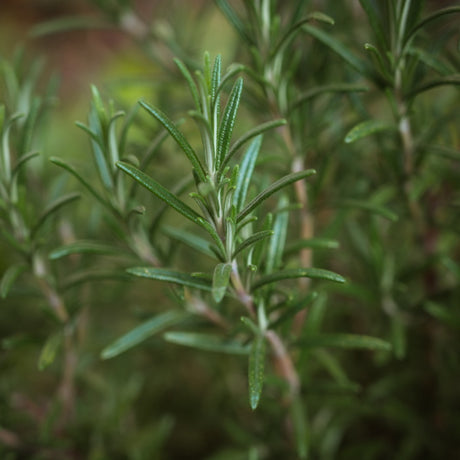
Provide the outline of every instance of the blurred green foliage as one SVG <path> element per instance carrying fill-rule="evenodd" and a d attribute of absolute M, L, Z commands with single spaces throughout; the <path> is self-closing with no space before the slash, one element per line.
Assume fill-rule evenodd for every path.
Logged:
<path fill-rule="evenodd" d="M 455 4 L 405 0 L 299 1 L 132 2 L 128 0 L 90 0 L 83 2 L 35 2 L 23 17 L 9 1 L 0 6 L 0 114 L 0 275 L 0 457 L 7 459 L 266 459 L 289 458 L 346 459 L 434 459 L 459 457 L 460 363 L 460 264 L 459 9 Z M 222 56 L 222 75 L 229 69 L 231 77 L 222 92 L 222 114 L 234 81 L 242 75 L 244 84 L 232 139 L 244 138 L 256 126 L 282 118 L 287 122 L 266 130 L 262 144 L 244 145 L 228 165 L 248 171 L 254 158 L 250 197 L 289 173 L 314 168 L 316 175 L 261 203 L 252 235 L 234 241 L 254 246 L 254 260 L 261 260 L 256 276 L 248 264 L 246 289 L 268 309 L 240 323 L 241 302 L 226 294 L 235 288 L 222 255 L 216 270 L 204 230 L 189 233 L 194 227 L 162 202 L 130 178 L 141 177 L 159 197 L 159 183 L 193 209 L 191 168 L 184 153 L 184 143 L 168 138 L 158 107 L 175 123 L 199 158 L 205 158 L 208 131 L 193 124 L 193 85 L 186 80 L 206 81 L 203 51 Z M 126 274 L 141 265 L 152 267 L 153 279 L 165 279 L 163 268 L 208 274 L 176 280 L 178 284 L 195 283 L 212 291 L 213 296 Z M 296 370 L 289 374 L 267 339 L 273 331 L 281 339 Z M 329 279 L 333 271 L 348 280 L 343 284 L 296 278 L 314 267 L 329 271 L 307 272 Z M 226 351 L 232 346 L 235 355 L 197 350 L 179 344 Z M 213 195 L 195 176 L 198 194 Z M 241 356 L 252 342 L 251 359 Z M 241 248 L 238 258 L 248 257 L 248 247 Z M 216 337 L 233 338 L 236 342 L 216 341 Z M 229 183 L 239 187 L 234 171 Z M 248 404 L 248 373 L 252 406 Z"/>

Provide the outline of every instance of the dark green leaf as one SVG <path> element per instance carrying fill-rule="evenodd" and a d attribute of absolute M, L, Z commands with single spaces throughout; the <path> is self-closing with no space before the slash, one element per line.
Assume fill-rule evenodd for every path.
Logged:
<path fill-rule="evenodd" d="M 201 350 L 240 355 L 247 355 L 249 351 L 247 346 L 245 346 L 234 340 L 227 339 L 216 335 L 210 334 L 186 332 L 169 332 L 164 335 L 165 340 L 180 345 L 196 348 Z"/>
<path fill-rule="evenodd" d="M 213 275 L 212 293 L 214 300 L 218 303 L 222 300 L 225 295 L 228 285 L 232 268 L 231 263 L 221 263 L 216 265 Z"/>
<path fill-rule="evenodd" d="M 252 290 L 256 290 L 267 284 L 275 283 L 282 280 L 306 277 L 306 278 L 327 280 L 340 283 L 344 283 L 346 280 L 340 275 L 331 271 L 317 268 L 301 268 L 297 269 L 290 269 L 284 270 L 268 275 L 262 277 L 252 285 Z"/>
<path fill-rule="evenodd" d="M 230 23 L 232 24 L 235 29 L 240 35 L 243 40 L 247 43 L 252 45 L 253 41 L 246 31 L 243 23 L 236 13 L 234 9 L 230 5 L 228 1 L 224 0 L 216 0 L 217 5 Z"/>
<path fill-rule="evenodd" d="M 16 264 L 9 267 L 4 273 L 1 279 L 0 284 L 0 294 L 1 298 L 6 298 L 12 286 L 16 280 L 28 267 L 26 264 Z"/>
<path fill-rule="evenodd" d="M 200 220 L 201 218 L 198 213 L 191 208 L 168 190 L 149 176 L 130 164 L 121 161 L 117 162 L 117 166 L 128 174 L 141 185 L 150 191 L 167 204 L 188 219 L 200 225 Z"/>
<path fill-rule="evenodd" d="M 385 218 L 394 222 L 398 221 L 398 215 L 394 213 L 386 208 L 382 206 L 374 204 L 370 202 L 351 199 L 347 199 L 340 202 L 337 204 L 340 206 L 355 208 L 361 209 L 381 216 Z"/>
<path fill-rule="evenodd" d="M 68 17 L 63 17 L 40 23 L 32 28 L 29 33 L 29 37 L 36 38 L 52 34 L 53 34 L 76 30 L 87 29 L 91 29 L 89 30 L 112 28 L 111 25 L 91 17 L 84 17 L 70 16 Z"/>
<path fill-rule="evenodd" d="M 333 38 L 333 36 L 317 28 L 310 25 L 303 25 L 303 30 L 317 39 L 327 46 L 337 54 L 349 64 L 362 75 L 368 75 L 369 73 L 365 63 L 348 49 L 342 42 L 337 39 Z"/>
<path fill-rule="evenodd" d="M 367 120 L 362 122 L 355 126 L 346 134 L 345 139 L 345 143 L 351 143 L 375 133 L 383 131 L 395 130 L 395 127 L 393 125 L 377 120 Z"/>
<path fill-rule="evenodd" d="M 389 351 L 392 348 L 390 343 L 381 339 L 362 335 L 346 334 L 318 334 L 303 338 L 296 342 L 296 345 L 303 347 L 333 347 L 349 349 L 363 349 Z"/>
<path fill-rule="evenodd" d="M 179 323 L 189 316 L 186 312 L 173 310 L 158 315 L 142 323 L 103 349 L 101 353 L 101 359 L 110 359 L 138 345 L 155 334 L 169 327 Z"/>
<path fill-rule="evenodd" d="M 67 204 L 76 200 L 80 198 L 80 193 L 71 193 L 60 198 L 56 200 L 47 207 L 39 218 L 37 222 L 33 228 L 31 232 L 31 236 L 33 237 L 44 223 L 45 223 L 47 219 L 53 216 L 59 209 Z"/>
<path fill-rule="evenodd" d="M 142 101 L 140 101 L 141 106 L 145 108 L 148 112 L 158 120 L 170 134 L 179 146 L 184 152 L 192 165 L 201 182 L 206 182 L 206 174 L 195 152 L 186 139 L 176 126 L 164 113 L 157 109 Z"/>
<path fill-rule="evenodd" d="M 404 96 L 409 99 L 419 94 L 440 86 L 444 86 L 448 85 L 459 86 L 460 84 L 460 74 L 457 74 L 431 81 L 412 90 L 408 91 Z"/>
<path fill-rule="evenodd" d="M 288 211 L 282 211 L 277 213 L 274 220 L 273 228 L 274 236 L 269 240 L 265 269 L 265 273 L 269 274 L 281 267 L 283 254 L 286 241 L 288 224 L 289 215 Z M 281 209 L 286 208 L 290 202 L 286 196 L 281 196 L 278 206 Z"/>
<path fill-rule="evenodd" d="M 189 274 L 162 268 L 146 267 L 135 267 L 127 269 L 127 272 L 135 276 L 169 282 L 185 286 L 204 290 L 211 291 L 212 287 L 209 282 L 201 278 L 195 277 Z"/>
<path fill-rule="evenodd" d="M 297 452 L 298 457 L 301 459 L 306 459 L 308 455 L 309 445 L 309 434 L 307 422 L 306 411 L 303 403 L 301 399 L 300 395 L 296 395 L 290 405 L 290 412 L 294 430 Z"/>
<path fill-rule="evenodd" d="M 264 379 L 264 373 L 266 354 L 266 344 L 265 337 L 259 333 L 254 339 L 252 343 L 249 358 L 248 381 L 249 379 L 249 400 L 251 409 L 255 410 L 259 403 L 263 387 Z"/>

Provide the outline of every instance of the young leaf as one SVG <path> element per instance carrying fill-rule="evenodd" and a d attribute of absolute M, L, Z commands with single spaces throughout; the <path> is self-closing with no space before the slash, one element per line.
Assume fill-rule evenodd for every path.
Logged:
<path fill-rule="evenodd" d="M 121 161 L 116 163 L 118 167 L 129 175 L 141 185 L 150 191 L 167 204 L 188 219 L 200 225 L 200 220 L 201 218 L 198 213 L 191 208 L 168 190 L 149 176 L 130 164 Z"/>
<path fill-rule="evenodd" d="M 388 351 L 392 348 L 390 343 L 381 339 L 362 335 L 346 334 L 342 334 L 322 334 L 314 335 L 300 339 L 295 344 L 300 346 L 309 348 L 312 347 L 333 347 L 351 349 L 363 349 Z"/>
<path fill-rule="evenodd" d="M 343 283 L 346 281 L 342 276 L 329 270 L 314 268 L 301 268 L 299 269 L 294 269 L 282 270 L 269 275 L 263 276 L 252 285 L 251 289 L 256 290 L 267 284 L 275 283 L 282 280 L 306 277 L 313 279 L 319 279 Z"/>
<path fill-rule="evenodd" d="M 49 337 L 42 348 L 38 361 L 38 368 L 41 372 L 47 367 L 53 363 L 62 342 L 62 333 L 59 332 Z"/>
<path fill-rule="evenodd" d="M 240 221 L 264 201 L 279 190 L 299 180 L 303 179 L 312 175 L 316 173 L 316 171 L 312 169 L 308 169 L 310 170 L 301 171 L 289 174 L 290 175 L 285 176 L 272 184 L 257 196 L 238 214 L 237 219 L 238 223 Z"/>
<path fill-rule="evenodd" d="M 345 139 L 345 143 L 351 143 L 368 136 L 377 132 L 393 130 L 396 128 L 392 125 L 378 120 L 367 120 L 362 122 L 355 126 L 346 134 Z"/>
<path fill-rule="evenodd" d="M 101 353 L 101 359 L 110 359 L 138 345 L 145 340 L 169 327 L 179 323 L 189 316 L 186 312 L 173 310 L 155 316 L 139 325 L 103 349 Z"/>
<path fill-rule="evenodd" d="M 170 282 L 185 286 L 204 290 L 211 291 L 212 287 L 210 283 L 201 278 L 195 277 L 189 274 L 162 268 L 144 267 L 135 267 L 127 269 L 127 272 L 135 276 Z"/>
<path fill-rule="evenodd" d="M 28 267 L 26 264 L 16 264 L 9 267 L 4 273 L 1 279 L 0 284 L 0 295 L 2 299 L 6 298 L 12 286 L 16 280 Z"/>
<path fill-rule="evenodd" d="M 186 139 L 176 126 L 164 113 L 157 109 L 142 101 L 139 101 L 140 105 L 144 108 L 162 124 L 186 155 L 193 167 L 201 182 L 206 182 L 206 174 L 195 152 Z"/>
<path fill-rule="evenodd" d="M 255 410 L 259 403 L 263 387 L 264 379 L 264 373 L 266 354 L 266 344 L 265 337 L 259 333 L 254 339 L 251 348 L 249 358 L 248 381 L 249 379 L 249 400 L 251 409 Z"/>
<path fill-rule="evenodd" d="M 219 128 L 219 132 L 217 150 L 217 161 L 216 168 L 219 169 L 221 164 L 226 156 L 228 152 L 231 138 L 239 104 L 243 85 L 243 78 L 238 78 L 233 87 L 228 100 Z"/>
<path fill-rule="evenodd" d="M 164 338 L 169 342 L 185 346 L 196 348 L 201 350 L 240 355 L 248 355 L 248 347 L 243 345 L 238 341 L 226 339 L 216 335 L 200 333 L 178 332 L 170 332 L 165 334 L 164 333 Z"/>
<path fill-rule="evenodd" d="M 221 263 L 216 265 L 213 275 L 212 292 L 213 297 L 215 302 L 219 303 L 225 295 L 229 281 L 232 268 L 231 263 Z"/>
<path fill-rule="evenodd" d="M 242 209 L 245 202 L 255 165 L 262 141 L 262 136 L 258 135 L 249 146 L 245 154 L 238 173 L 238 178 L 233 197 L 233 202 L 238 212 Z"/>

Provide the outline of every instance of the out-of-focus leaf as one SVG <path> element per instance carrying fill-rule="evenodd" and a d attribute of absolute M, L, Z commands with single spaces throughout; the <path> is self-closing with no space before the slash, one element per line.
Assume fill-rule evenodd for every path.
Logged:
<path fill-rule="evenodd" d="M 272 184 L 259 194 L 238 214 L 237 219 L 238 223 L 240 221 L 257 207 L 264 201 L 279 190 L 299 180 L 304 179 L 312 175 L 316 174 L 316 170 L 311 169 L 303 171 L 295 172 L 283 177 Z"/>
<path fill-rule="evenodd" d="M 457 329 L 460 329 L 460 314 L 452 311 L 444 306 L 432 301 L 428 301 L 424 303 L 424 308 L 426 312 L 449 327 Z"/>
<path fill-rule="evenodd" d="M 388 123 L 377 120 L 367 120 L 362 122 L 355 126 L 346 134 L 345 139 L 345 143 L 351 143 L 375 133 L 384 131 L 395 130 L 394 126 Z"/>
<path fill-rule="evenodd" d="M 190 315 L 185 312 L 177 310 L 172 310 L 155 316 L 144 322 L 122 336 L 102 350 L 101 355 L 101 359 L 110 359 L 138 345 L 155 334 L 186 319 Z"/>
<path fill-rule="evenodd" d="M 232 268 L 231 263 L 221 263 L 216 265 L 213 275 L 212 293 L 214 300 L 218 303 L 222 300 L 225 295 L 229 281 Z"/>
<path fill-rule="evenodd" d="M 93 188 L 91 184 L 87 181 L 70 165 L 64 161 L 56 157 L 51 157 L 50 160 L 53 163 L 61 167 L 71 173 L 98 201 L 106 207 L 110 207 L 109 203 Z"/>
<path fill-rule="evenodd" d="M 61 332 L 59 332 L 49 337 L 42 348 L 38 361 L 38 368 L 41 372 L 43 370 L 54 362 L 56 356 L 60 346 L 62 342 L 63 336 Z"/>
<path fill-rule="evenodd" d="M 346 280 L 340 275 L 329 270 L 314 268 L 301 268 L 299 269 L 293 269 L 283 270 L 264 276 L 263 276 L 252 285 L 252 290 L 257 290 L 265 285 L 288 279 L 302 278 L 302 277 L 332 281 L 340 283 L 344 283 Z"/>
<path fill-rule="evenodd" d="M 58 247 L 51 251 L 48 256 L 50 260 L 56 260 L 69 255 L 76 254 L 91 254 L 114 255 L 120 254 L 121 251 L 117 249 L 112 246 L 102 244 L 97 242 L 87 241 L 83 241 L 81 240 Z"/>
<path fill-rule="evenodd" d="M 212 287 L 210 283 L 201 278 L 195 277 L 189 274 L 163 268 L 145 267 L 135 267 L 127 269 L 127 272 L 135 276 L 169 282 L 193 288 L 204 290 L 211 291 Z"/>
<path fill-rule="evenodd" d="M 309 348 L 314 347 L 331 347 L 351 349 L 363 349 L 374 350 L 389 351 L 393 348 L 390 343 L 379 338 L 361 335 L 347 334 L 342 334 L 320 334 L 302 338 L 295 343 L 296 345 Z"/>
<path fill-rule="evenodd" d="M 184 152 L 192 165 L 201 182 L 206 182 L 206 175 L 202 165 L 195 152 L 183 134 L 178 129 L 176 125 L 168 118 L 166 114 L 144 102 L 140 101 L 141 106 L 145 108 L 148 112 L 157 119 L 170 134 L 179 146 Z"/>
<path fill-rule="evenodd" d="M 289 216 L 289 212 L 285 210 L 277 213 L 274 220 L 273 229 L 274 236 L 269 240 L 265 268 L 265 273 L 269 274 L 281 267 L 283 254 L 286 241 Z M 285 196 L 281 196 L 278 206 L 281 210 L 288 206 L 289 202 L 288 198 Z"/>
<path fill-rule="evenodd" d="M 0 294 L 1 298 L 6 298 L 12 286 L 16 280 L 20 275 L 22 273 L 28 268 L 26 264 L 16 264 L 10 266 L 4 273 L 1 279 L 0 284 Z"/>
<path fill-rule="evenodd" d="M 78 193 L 71 193 L 60 198 L 51 203 L 44 211 L 31 231 L 31 235 L 34 236 L 40 228 L 46 221 L 46 220 L 52 216 L 61 208 L 67 204 L 72 202 L 80 198 L 82 196 Z"/>
<path fill-rule="evenodd" d="M 216 4 L 221 10 L 224 15 L 227 19 L 233 26 L 240 35 L 243 40 L 247 43 L 252 45 L 253 41 L 246 31 L 243 23 L 235 11 L 230 5 L 228 1 L 224 0 L 216 0 Z"/>
<path fill-rule="evenodd" d="M 296 444 L 297 454 L 300 459 L 305 459 L 308 457 L 309 445 L 310 440 L 306 410 L 300 395 L 296 395 L 290 406 L 291 419 L 293 424 Z"/>
<path fill-rule="evenodd" d="M 215 254 L 213 252 L 210 248 L 210 242 L 188 231 L 179 228 L 168 226 L 166 226 L 161 229 L 166 235 L 175 240 L 181 242 L 190 247 L 210 257 L 215 258 Z"/>
<path fill-rule="evenodd" d="M 191 75 L 187 67 L 182 61 L 175 57 L 174 61 L 183 75 L 187 82 L 195 104 L 196 109 L 200 111 L 201 105 L 198 90 L 196 84 Z"/>
<path fill-rule="evenodd" d="M 338 206 L 355 208 L 364 210 L 381 216 L 385 218 L 394 222 L 398 221 L 398 215 L 389 210 L 383 206 L 377 205 L 367 201 L 363 201 L 352 199 L 346 199 L 338 203 Z"/>
<path fill-rule="evenodd" d="M 265 337 L 261 334 L 257 334 L 252 343 L 249 358 L 248 380 L 249 382 L 249 400 L 251 409 L 255 410 L 259 403 L 262 391 L 265 376 L 264 372 L 266 355 L 266 342 Z"/>
<path fill-rule="evenodd" d="M 61 17 L 57 19 L 43 22 L 35 26 L 30 30 L 29 35 L 30 37 L 35 38 L 53 34 L 76 30 L 89 29 L 91 30 L 98 29 L 114 28 L 109 24 L 101 21 L 92 17 L 85 17 L 69 16 L 67 17 Z"/>
<path fill-rule="evenodd" d="M 416 88 L 407 92 L 405 95 L 406 98 L 412 98 L 417 95 L 437 87 L 442 86 L 451 85 L 456 86 L 460 85 L 460 74 L 451 75 L 446 77 L 431 81 Z"/>
<path fill-rule="evenodd" d="M 240 355 L 247 355 L 249 351 L 248 347 L 234 340 L 227 339 L 216 335 L 203 333 L 181 332 L 171 332 L 164 334 L 165 340 L 180 345 L 196 348 L 201 350 Z"/>

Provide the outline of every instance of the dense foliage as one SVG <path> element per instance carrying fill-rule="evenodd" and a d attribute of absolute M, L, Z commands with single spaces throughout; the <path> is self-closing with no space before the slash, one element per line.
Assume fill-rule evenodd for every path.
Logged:
<path fill-rule="evenodd" d="M 80 14 L 38 23 L 28 33 L 27 43 L 1 59 L 0 114 L 0 338 L 0 457 L 7 459 L 251 459 L 306 458 L 331 459 L 435 459 L 459 457 L 459 391 L 460 260 L 459 29 L 460 7 L 407 0 L 340 2 L 253 0 L 248 1 L 176 2 L 158 8 L 151 22 L 128 0 L 93 0 Z M 31 50 L 41 40 L 53 40 L 70 32 L 107 28 L 111 37 L 128 36 L 142 77 L 124 79 L 123 70 L 98 85 L 86 84 L 88 120 L 77 123 L 80 141 L 73 147 L 74 124 L 56 118 L 57 84 Z"/>

